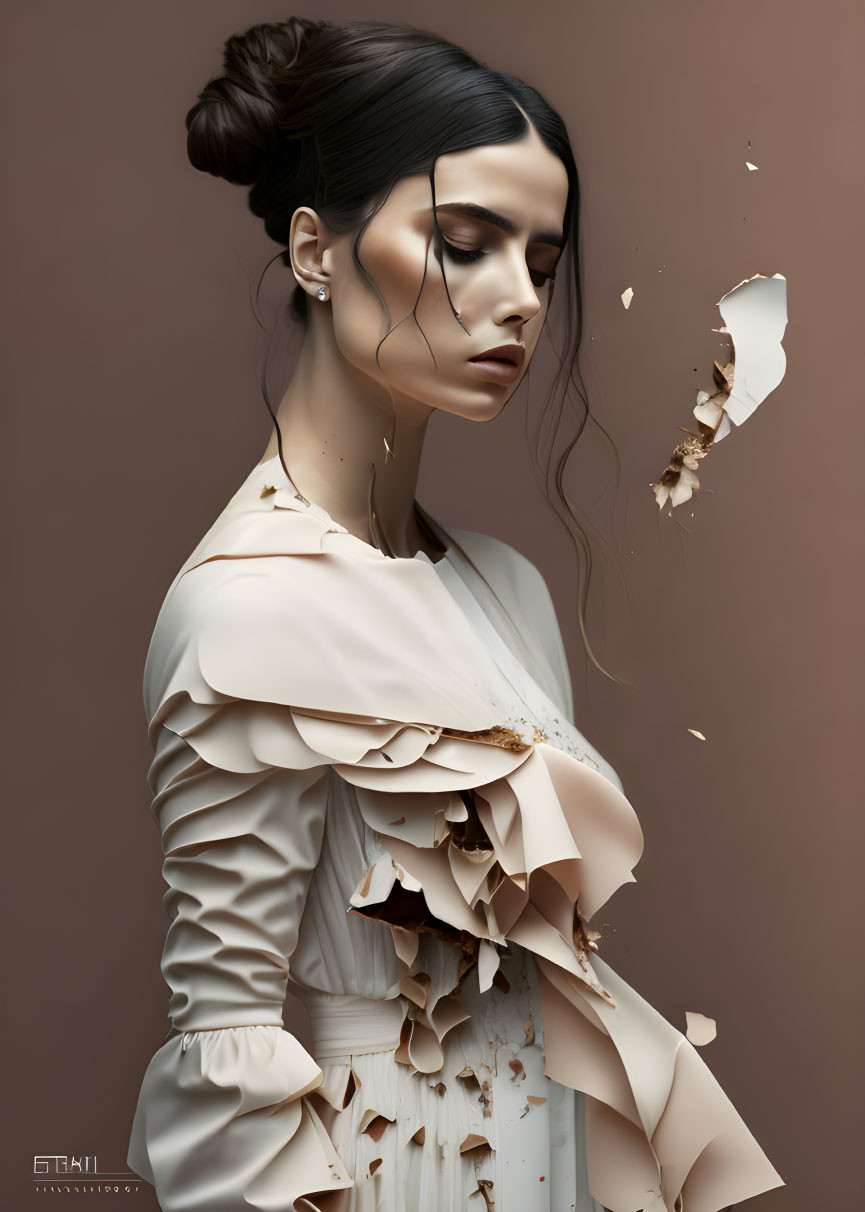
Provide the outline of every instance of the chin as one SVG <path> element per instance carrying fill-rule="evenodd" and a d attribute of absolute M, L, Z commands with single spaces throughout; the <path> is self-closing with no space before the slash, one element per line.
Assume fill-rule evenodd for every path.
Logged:
<path fill-rule="evenodd" d="M 466 401 L 459 407 L 452 410 L 466 419 L 481 422 L 495 419 L 503 410 L 513 396 L 513 390 L 506 393 L 493 391 L 486 393 L 472 393 L 474 398 Z"/>
<path fill-rule="evenodd" d="M 495 419 L 505 407 L 507 400 L 489 401 L 485 402 L 476 400 L 468 402 L 440 401 L 429 404 L 434 411 L 449 414 L 469 421 L 482 422 Z"/>

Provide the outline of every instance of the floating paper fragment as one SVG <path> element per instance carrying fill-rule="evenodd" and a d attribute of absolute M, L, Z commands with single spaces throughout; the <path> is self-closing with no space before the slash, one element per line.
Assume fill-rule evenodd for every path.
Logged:
<path fill-rule="evenodd" d="M 730 420 L 740 426 L 781 381 L 786 369 L 786 355 L 781 343 L 787 322 L 786 278 L 779 274 L 769 277 L 757 275 L 742 282 L 718 301 L 718 306 L 735 348 L 735 378 L 725 408 Z"/>
<path fill-rule="evenodd" d="M 759 167 L 749 161 L 745 161 L 746 165 L 749 171 L 756 171 Z"/>
<path fill-rule="evenodd" d="M 701 487 L 697 472 L 699 464 L 713 446 L 731 431 L 731 424 L 740 425 L 782 380 L 786 367 L 786 357 L 781 341 L 787 322 L 786 278 L 778 273 L 770 277 L 758 274 L 741 282 L 717 302 L 725 325 L 721 330 L 730 336 L 733 346 L 733 358 L 724 366 L 716 360 L 713 365 L 714 394 L 699 390 L 693 412 L 698 424 L 698 433 L 679 427 L 687 438 L 677 445 L 659 480 L 650 484 L 660 509 L 668 502 L 674 507 L 687 501 Z"/>
<path fill-rule="evenodd" d="M 706 740 L 706 737 L 699 731 L 694 729 L 688 728 L 687 731 L 696 737 L 701 740 Z"/>
<path fill-rule="evenodd" d="M 709 1043 L 717 1037 L 717 1025 L 714 1019 L 697 1012 L 686 1011 L 687 1026 L 686 1031 L 686 1038 L 696 1046 L 702 1046 Z"/>
<path fill-rule="evenodd" d="M 634 290 L 629 286 L 621 295 L 621 299 L 625 309 L 628 309 L 634 295 Z"/>

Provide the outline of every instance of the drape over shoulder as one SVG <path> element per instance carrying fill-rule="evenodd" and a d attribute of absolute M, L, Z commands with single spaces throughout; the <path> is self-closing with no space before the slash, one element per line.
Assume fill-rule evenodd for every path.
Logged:
<path fill-rule="evenodd" d="M 296 496 L 277 459 L 256 468 L 176 577 L 157 620 L 145 670 L 145 702 L 155 756 L 151 774 L 155 815 L 162 832 L 171 924 L 163 960 L 176 1036 L 161 1046 L 145 1076 L 130 1145 L 129 1164 L 155 1184 L 163 1209 L 325 1208 L 352 1183 L 324 1128 L 322 1107 L 342 1108 L 352 1096 L 350 1072 L 322 1086 L 319 1065 L 283 1027 L 282 1004 L 306 896 L 322 845 L 321 786 L 332 778 L 350 785 L 379 848 L 344 907 L 390 935 L 392 977 L 384 995 L 399 1011 L 393 1063 L 427 1076 L 441 1071 L 449 1034 L 469 1016 L 461 989 L 468 972 L 488 991 L 509 948 L 522 948 L 535 959 L 542 996 L 547 1076 L 586 1095 L 589 1180 L 593 1197 L 615 1212 L 714 1212 L 782 1182 L 693 1046 L 599 958 L 590 919 L 617 889 L 630 880 L 642 848 L 641 827 L 617 779 L 561 746 L 515 711 L 514 687 L 479 637 L 467 607 L 427 559 L 388 559 Z M 533 664 L 552 696 L 564 655 L 549 596 L 536 569 L 500 543 L 496 577 L 551 612 L 551 631 L 542 641 L 517 627 L 513 645 L 534 645 Z M 446 938 L 455 958 L 448 978 L 431 970 L 423 938 Z"/>

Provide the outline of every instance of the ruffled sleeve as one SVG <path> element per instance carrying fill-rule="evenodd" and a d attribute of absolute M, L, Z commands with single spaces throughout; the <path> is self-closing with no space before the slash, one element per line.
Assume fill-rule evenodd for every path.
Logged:
<path fill-rule="evenodd" d="M 197 652 L 206 626 L 222 634 L 227 623 L 190 581 L 191 593 L 171 593 L 157 623 L 146 666 L 145 696 L 155 754 L 149 773 L 154 815 L 162 836 L 166 890 L 163 899 L 170 921 L 160 967 L 171 992 L 168 1009 L 173 1032 L 154 1055 L 144 1075 L 131 1130 L 128 1161 L 133 1170 L 153 1184 L 162 1212 L 325 1211 L 330 1195 L 353 1185 L 320 1118 L 322 1071 L 300 1042 L 283 1028 L 283 1007 L 289 970 L 311 874 L 317 862 L 323 834 L 329 766 L 268 706 L 215 693 L 201 678 Z"/>
<path fill-rule="evenodd" d="M 352 1185 L 327 1136 L 310 1095 L 322 1082 L 321 1070 L 296 1039 L 282 1028 L 289 958 L 294 948 L 310 874 L 317 860 L 324 820 L 326 766 L 274 770 L 242 748 L 219 720 L 221 708 L 211 712 L 210 728 L 200 722 L 212 765 L 186 739 L 170 730 L 195 705 L 177 698 L 178 714 L 169 713 L 158 740 L 151 775 L 155 814 L 162 832 L 166 891 L 163 900 L 171 920 L 162 958 L 162 972 L 171 990 L 169 1012 L 174 1033 L 157 1051 L 145 1073 L 133 1122 L 128 1160 L 133 1170 L 154 1184 L 162 1212 L 246 1212 L 250 1209 L 324 1208 L 315 1194 Z M 216 736 L 225 729 L 223 763 L 217 765 Z"/>

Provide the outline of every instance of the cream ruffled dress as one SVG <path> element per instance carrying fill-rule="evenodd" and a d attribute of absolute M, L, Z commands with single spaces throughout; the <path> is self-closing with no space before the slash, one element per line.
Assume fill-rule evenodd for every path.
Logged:
<path fill-rule="evenodd" d="M 162 961 L 172 1030 L 146 1069 L 132 1128 L 128 1163 L 153 1185 L 163 1212 L 602 1212 L 712 1212 L 781 1184 L 781 1180 L 691 1044 L 600 960 L 588 921 L 630 874 L 643 848 L 640 827 L 615 772 L 573 725 L 570 681 L 554 608 L 542 577 L 529 561 L 498 539 L 428 523 L 448 550 L 442 559 L 389 559 L 297 495 L 277 456 L 255 468 L 174 579 L 157 620 L 145 666 L 145 703 L 155 755 L 149 775 L 163 846 L 169 928 Z M 283 1027 L 283 1003 L 288 987 L 305 1003 L 312 1027 L 308 1050 Z"/>

